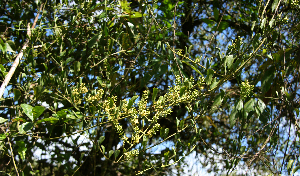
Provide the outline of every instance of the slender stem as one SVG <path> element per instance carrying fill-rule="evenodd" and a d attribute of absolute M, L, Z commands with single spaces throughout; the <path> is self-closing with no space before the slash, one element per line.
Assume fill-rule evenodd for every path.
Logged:
<path fill-rule="evenodd" d="M 9 137 L 8 136 L 9 145 L 11 153 L 11 157 L 13 161 L 14 167 L 16 171 L 17 176 L 19 176 L 18 170 L 14 159 L 14 156 L 11 144 Z"/>

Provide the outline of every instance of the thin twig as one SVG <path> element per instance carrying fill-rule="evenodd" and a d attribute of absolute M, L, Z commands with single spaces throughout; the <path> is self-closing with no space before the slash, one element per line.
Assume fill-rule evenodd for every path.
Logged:
<path fill-rule="evenodd" d="M 41 4 L 40 8 L 36 16 L 33 24 L 30 30 L 29 22 L 28 24 L 27 33 L 28 37 L 22 48 L 20 52 L 17 56 L 9 72 L 6 76 L 4 81 L 1 86 L 0 91 L 0 98 L 2 98 L 4 91 L 9 82 L 15 71 L 20 61 L 20 60 L 23 56 L 23 51 L 25 51 L 28 46 L 29 42 L 29 38 L 31 37 L 31 29 L 34 29 L 36 25 L 39 16 L 39 12 L 42 10 L 43 4 Z"/>
<path fill-rule="evenodd" d="M 17 176 L 19 176 L 18 170 L 14 159 L 14 156 L 11 144 L 10 138 L 8 136 L 8 139 L 9 143 L 8 141 L 11 153 L 11 159 L 12 157 L 14 167 L 16 171 Z"/>

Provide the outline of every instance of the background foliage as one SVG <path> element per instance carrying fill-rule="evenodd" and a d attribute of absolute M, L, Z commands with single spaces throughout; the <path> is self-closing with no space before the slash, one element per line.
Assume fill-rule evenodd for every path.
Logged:
<path fill-rule="evenodd" d="M 2 0 L 0 4 L 0 51 L 0 66 L 2 81 L 28 38 L 29 43 L 1 101 L 0 168 L 8 175 L 132 175 L 136 174 L 151 175 L 165 175 L 182 174 L 186 171 L 184 158 L 192 152 L 196 153 L 196 167 L 204 167 L 215 174 L 227 174 L 238 175 L 252 172 L 258 175 L 269 174 L 293 174 L 299 169 L 299 92 L 300 50 L 299 46 L 300 6 L 298 0 L 286 1 L 225 1 L 219 0 L 209 1 L 197 0 L 175 1 L 171 0 L 153 1 L 132 0 L 110 1 L 24 0 L 20 1 Z M 35 28 L 28 29 L 32 24 L 39 13 Z M 37 150 L 42 151 L 41 156 L 35 158 L 34 154 Z"/>

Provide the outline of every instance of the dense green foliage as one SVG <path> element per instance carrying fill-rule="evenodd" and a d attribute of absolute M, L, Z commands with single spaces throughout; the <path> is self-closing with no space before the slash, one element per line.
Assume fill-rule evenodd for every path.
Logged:
<path fill-rule="evenodd" d="M 236 175 L 250 173 L 257 175 L 270 174 L 275 175 L 296 173 L 299 167 L 299 125 L 300 39 L 300 8 L 298 0 L 285 1 L 271 0 L 233 1 L 169 0 L 145 1 L 139 0 L 125 1 L 47 0 L 1 0 L 0 5 L 0 75 L 3 83 L 18 54 L 24 53 L 7 86 L 1 102 L 0 133 L 0 166 L 2 174 L 13 175 L 134 175 L 182 175 L 185 171 L 185 157 L 194 152 L 196 165 L 216 174 L 229 174 Z M 36 151 L 42 151 L 38 157 L 34 156 Z"/>

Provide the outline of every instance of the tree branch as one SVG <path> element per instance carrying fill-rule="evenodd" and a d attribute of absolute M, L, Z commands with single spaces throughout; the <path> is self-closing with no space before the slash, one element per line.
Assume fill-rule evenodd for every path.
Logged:
<path fill-rule="evenodd" d="M 41 4 L 40 8 L 36 16 L 33 24 L 30 30 L 30 23 L 28 23 L 27 33 L 28 37 L 22 48 L 20 52 L 17 56 L 9 72 L 6 76 L 4 81 L 1 86 L 0 91 L 0 98 L 2 98 L 4 91 L 9 82 L 15 71 L 18 65 L 20 60 L 23 56 L 23 51 L 27 48 L 29 43 L 29 39 L 31 35 L 31 29 L 34 29 L 39 16 L 39 13 L 42 9 L 43 4 Z"/>

